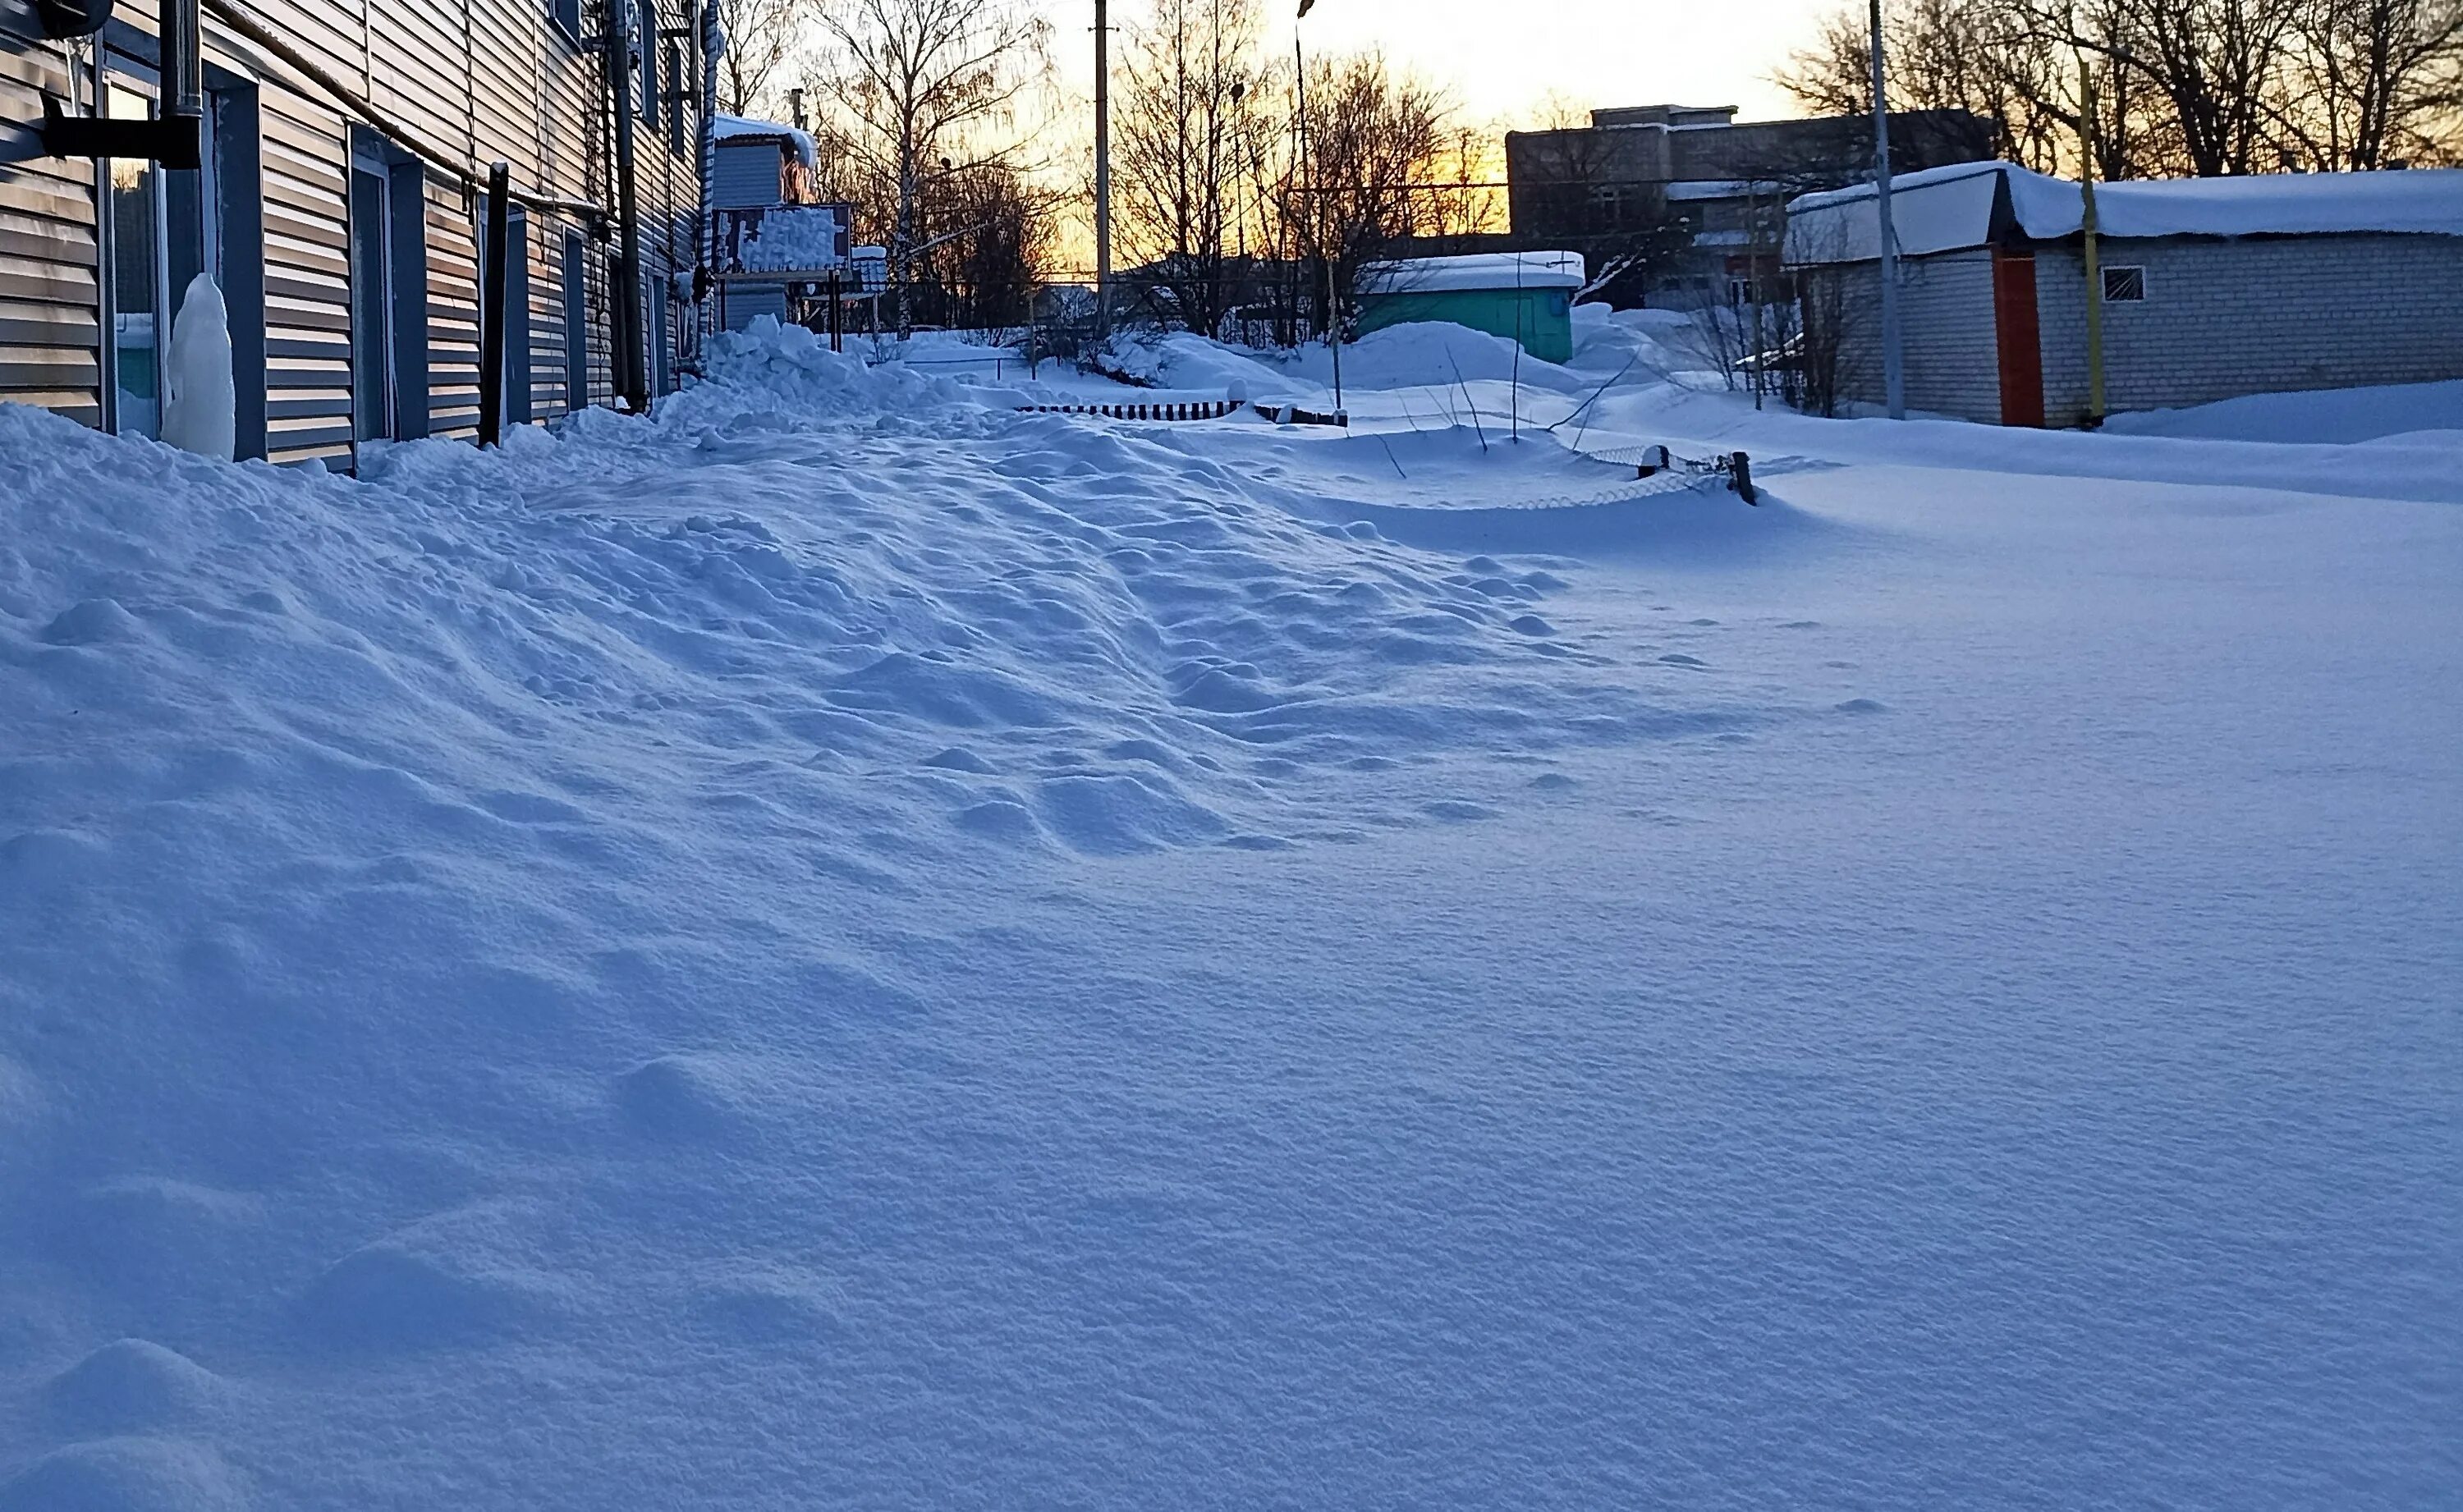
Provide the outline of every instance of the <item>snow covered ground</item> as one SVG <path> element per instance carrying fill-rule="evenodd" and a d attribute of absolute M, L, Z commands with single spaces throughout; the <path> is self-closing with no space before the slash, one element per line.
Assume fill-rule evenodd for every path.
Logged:
<path fill-rule="evenodd" d="M 1345 355 L 1349 436 L 1239 420 L 1162 428 L 1016 412 L 1011 375 L 968 386 L 772 339 L 643 423 L 594 413 L 490 455 L 440 442 L 393 449 L 360 482 L 211 463 L 0 407 L 0 1508 L 1946 1506 L 2430 1507 L 2463 1499 L 2463 420 L 2363 441 L 2187 413 L 2159 435 L 2046 435 L 1764 415 L 1684 374 L 1646 321 L 1586 322 L 1574 366 L 1544 369 L 1468 333 L 1401 327 Z M 1766 500 L 1645 486 L 1583 449 L 1752 450 Z M 1157 355 L 1157 382 L 1316 399 L 1331 372 L 1192 346 Z"/>

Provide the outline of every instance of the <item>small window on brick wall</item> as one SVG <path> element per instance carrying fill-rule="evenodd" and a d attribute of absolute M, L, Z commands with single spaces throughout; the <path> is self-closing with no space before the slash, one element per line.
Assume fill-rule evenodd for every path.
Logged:
<path fill-rule="evenodd" d="M 2103 298 L 2106 303 L 2142 302 L 2147 298 L 2145 268 L 2141 267 L 2105 267 L 2101 270 Z"/>

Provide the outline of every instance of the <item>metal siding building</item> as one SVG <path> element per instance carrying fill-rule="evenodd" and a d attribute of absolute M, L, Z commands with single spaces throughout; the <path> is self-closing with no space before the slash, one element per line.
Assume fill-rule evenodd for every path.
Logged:
<path fill-rule="evenodd" d="M 1373 268 L 1359 293 L 1361 334 L 1412 322 L 1448 322 L 1518 342 L 1531 356 L 1553 362 L 1568 361 L 1572 352 L 1570 302 L 1582 284 L 1580 255 L 1573 252 L 1526 252 L 1418 259 Z"/>
<path fill-rule="evenodd" d="M 159 412 L 157 352 L 189 274 L 210 268 L 231 312 L 240 454 L 349 466 L 359 440 L 471 433 L 477 423 L 479 260 L 487 164 L 501 159 L 529 203 L 507 239 L 521 260 L 507 280 L 521 308 L 509 313 L 509 418 L 543 416 L 612 398 L 609 350 L 612 105 L 595 47 L 603 11 L 564 0 L 210 0 L 202 12 L 209 149 L 203 170 L 171 170 L 141 161 L 47 157 L 41 130 L 46 94 L 75 114 L 145 115 L 158 89 L 155 0 L 121 0 L 101 33 L 77 41 L 43 40 L 29 0 L 0 0 L 0 399 L 45 406 L 96 425 L 144 432 Z M 644 0 L 641 32 L 659 63 L 635 133 L 646 298 L 671 301 L 674 279 L 698 262 L 699 25 L 688 0 Z M 248 37 L 230 16 L 249 17 L 327 76 L 322 83 Z M 650 312 L 682 343 L 696 327 L 686 312 Z M 647 365 L 671 374 L 680 349 Z"/>

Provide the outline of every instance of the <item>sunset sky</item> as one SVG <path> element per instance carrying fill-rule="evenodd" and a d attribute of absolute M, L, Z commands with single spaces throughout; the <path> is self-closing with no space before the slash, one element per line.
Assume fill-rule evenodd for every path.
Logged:
<path fill-rule="evenodd" d="M 1633 3 L 1629 0 L 1532 0 L 1516 5 L 1475 0 L 1319 0 L 1302 28 L 1306 48 L 1346 51 L 1374 45 L 1450 89 L 1470 120 L 1519 118 L 1550 91 L 1593 105 L 1659 102 L 1739 105 L 1748 117 L 1797 114 L 1768 76 L 1840 0 L 1723 0 L 1717 4 Z M 1047 5 L 1064 75 L 1074 81 L 1091 80 L 1091 0 L 1052 0 Z M 1269 46 L 1287 55 L 1297 0 L 1267 0 Z M 1146 14 L 1145 0 L 1113 0 L 1115 26 Z"/>

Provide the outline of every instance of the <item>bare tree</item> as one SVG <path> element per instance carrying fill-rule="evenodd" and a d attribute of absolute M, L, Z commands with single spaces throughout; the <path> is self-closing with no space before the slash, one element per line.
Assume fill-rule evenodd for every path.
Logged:
<path fill-rule="evenodd" d="M 2370 168 L 2463 157 L 2463 0 L 1900 0 L 1885 14 L 1893 108 L 1960 107 L 1999 121 L 1998 154 L 2044 171 L 2076 171 L 2082 124 L 2088 126 L 2101 178 L 2236 174 L 2300 168 Z M 1865 13 L 1857 7 L 1832 15 L 1776 78 L 1810 108 L 1841 115 L 1870 109 Z M 2093 121 L 2081 121 L 2080 63 L 2092 63 L 2097 76 Z"/>
<path fill-rule="evenodd" d="M 1261 137 L 1266 101 L 1257 56 L 1258 15 L 1253 0 L 1155 0 L 1151 17 L 1131 32 L 1123 89 L 1116 108 L 1115 224 L 1129 251 L 1156 268 L 1158 314 L 1204 334 L 1217 335 L 1235 296 L 1231 263 L 1242 236 L 1244 161 Z"/>
<path fill-rule="evenodd" d="M 774 110 L 778 103 L 773 87 L 804 44 L 816 15 L 817 0 L 714 0 L 728 44 L 719 63 L 718 108 L 723 114 L 755 117 Z"/>
<path fill-rule="evenodd" d="M 2463 145 L 2456 118 L 2463 115 L 2463 0 L 2310 0 L 2298 11 L 2292 66 L 2303 103 L 2291 126 L 2320 167 L 2367 169 L 2454 161 Z"/>
<path fill-rule="evenodd" d="M 883 208 L 899 334 L 912 330 L 911 284 L 916 255 L 926 243 L 922 217 L 931 182 L 1010 160 L 1016 143 L 997 138 L 996 129 L 1011 122 L 1021 98 L 1047 74 L 1049 24 L 1024 0 L 836 0 L 821 12 L 821 29 L 830 50 L 821 84 L 841 117 L 838 144 L 849 156 L 851 171 L 867 181 L 876 216 Z M 956 226 L 936 234 L 956 237 L 969 228 Z"/>
<path fill-rule="evenodd" d="M 1413 75 L 1396 75 L 1377 53 L 1318 60 L 1310 66 L 1303 110 L 1296 116 L 1301 161 L 1282 186 L 1279 207 L 1294 228 L 1294 246 L 1321 271 L 1312 278 L 1311 298 L 1330 299 L 1332 308 L 1321 310 L 1320 330 L 1347 319 L 1364 269 L 1380 259 L 1389 243 L 1421 232 L 1428 224 L 1426 188 L 1445 152 L 1449 103 L 1431 86 Z"/>

